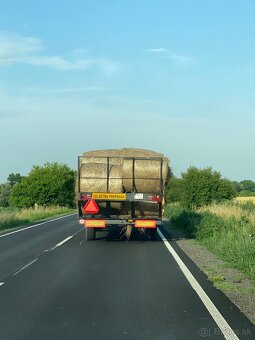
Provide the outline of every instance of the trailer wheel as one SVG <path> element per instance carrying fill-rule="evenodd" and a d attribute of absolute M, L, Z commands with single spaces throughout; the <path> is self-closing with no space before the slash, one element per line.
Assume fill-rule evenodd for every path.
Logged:
<path fill-rule="evenodd" d="M 157 228 L 153 229 L 152 228 L 149 232 L 150 240 L 152 241 L 156 241 L 157 239 Z"/>
<path fill-rule="evenodd" d="M 90 241 L 95 240 L 96 232 L 94 228 L 85 228 L 85 237 L 86 241 Z"/>

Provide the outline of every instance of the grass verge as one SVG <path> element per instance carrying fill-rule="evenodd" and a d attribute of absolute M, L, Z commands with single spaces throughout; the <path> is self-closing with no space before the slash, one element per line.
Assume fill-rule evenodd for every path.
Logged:
<path fill-rule="evenodd" d="M 40 207 L 34 208 L 15 209 L 9 208 L 0 208 L 0 232 L 8 229 L 30 224 L 35 222 L 49 218 L 53 218 L 59 216 L 75 212 L 75 210 L 69 208 L 57 206 L 46 207 L 42 207 L 38 206 Z"/>
<path fill-rule="evenodd" d="M 255 282 L 255 206 L 240 206 L 233 203 L 231 204 L 223 204 L 210 206 L 194 211 L 185 210 L 178 204 L 169 205 L 166 209 L 165 215 L 169 218 L 171 224 L 174 228 L 182 231 L 187 237 L 196 239 L 201 244 L 227 262 L 231 266 L 238 269 L 244 273 Z"/>

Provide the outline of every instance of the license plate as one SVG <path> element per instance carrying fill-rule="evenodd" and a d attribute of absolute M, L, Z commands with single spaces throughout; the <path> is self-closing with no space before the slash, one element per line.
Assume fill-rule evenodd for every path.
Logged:
<path fill-rule="evenodd" d="M 139 200 L 143 200 L 143 193 L 137 193 L 134 195 L 134 199 Z"/>
<path fill-rule="evenodd" d="M 115 193 L 92 193 L 92 199 L 103 200 L 126 200 L 126 194 L 124 193 L 119 194 Z"/>

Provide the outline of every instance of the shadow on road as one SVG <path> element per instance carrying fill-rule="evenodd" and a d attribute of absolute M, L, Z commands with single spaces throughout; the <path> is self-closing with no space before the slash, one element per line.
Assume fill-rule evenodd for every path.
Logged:
<path fill-rule="evenodd" d="M 153 241 L 151 241 L 148 233 L 142 233 L 137 230 L 133 230 L 129 239 L 118 230 L 112 230 L 108 232 L 98 232 L 96 236 L 96 240 L 94 241 L 100 240 L 104 240 L 108 242 L 141 242 L 139 243 L 148 242 L 158 242 L 162 241 L 160 237 L 157 234 L 157 239 Z"/>
<path fill-rule="evenodd" d="M 147 242 L 162 242 L 162 240 L 158 234 L 156 240 L 151 241 L 149 234 L 149 232 L 142 233 L 137 230 L 133 230 L 129 239 L 118 230 L 116 229 L 117 230 L 112 230 L 108 232 L 104 231 L 100 232 L 97 232 L 96 239 L 95 241 L 100 240 L 104 240 L 108 242 L 138 242 L 142 243 Z M 186 238 L 181 232 L 173 230 L 170 226 L 168 220 L 165 220 L 160 228 L 161 232 L 164 234 L 165 238 L 169 241 Z"/>

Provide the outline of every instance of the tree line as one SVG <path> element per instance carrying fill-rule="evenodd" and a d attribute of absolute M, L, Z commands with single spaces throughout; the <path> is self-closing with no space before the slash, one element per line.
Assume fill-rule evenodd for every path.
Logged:
<path fill-rule="evenodd" d="M 231 181 L 221 176 L 220 172 L 215 171 L 210 167 L 203 169 L 199 169 L 195 167 L 190 167 L 186 172 L 182 173 L 180 178 L 173 176 L 171 177 L 166 189 L 166 200 L 168 203 L 173 202 L 180 202 L 182 206 L 189 209 L 196 208 L 214 203 L 218 203 L 223 201 L 230 200 L 237 196 L 245 196 L 247 197 L 255 195 L 255 182 L 248 180 L 244 180 L 240 182 L 235 181 Z"/>
<path fill-rule="evenodd" d="M 8 177 L 6 183 L 0 184 L 0 207 L 31 207 L 36 204 L 45 206 L 56 205 L 71 207 L 75 206 L 74 197 L 75 180 L 77 173 L 65 164 L 60 164 L 56 163 L 47 163 L 42 166 L 34 165 L 27 176 L 22 176 L 18 173 L 11 173 Z M 255 195 L 255 182 L 248 180 L 244 180 L 240 182 L 235 181 L 231 181 L 222 177 L 220 173 L 209 167 L 204 169 L 199 169 L 195 167 L 191 167 L 178 178 L 172 175 L 167 186 L 165 195 L 167 202 L 179 202 L 184 206 L 188 208 L 204 206 L 214 202 L 220 202 L 226 200 L 230 200 L 237 196 L 250 196 Z"/>
<path fill-rule="evenodd" d="M 61 206 L 72 207 L 75 205 L 74 198 L 74 187 L 76 172 L 66 165 L 64 164 L 54 163 L 47 163 L 42 166 L 34 165 L 27 177 L 12 173 L 8 177 L 6 183 L 0 185 L 0 206 L 5 207 L 11 206 L 20 208 L 25 207 L 31 207 L 36 204 L 46 206 L 57 205 Z"/>

